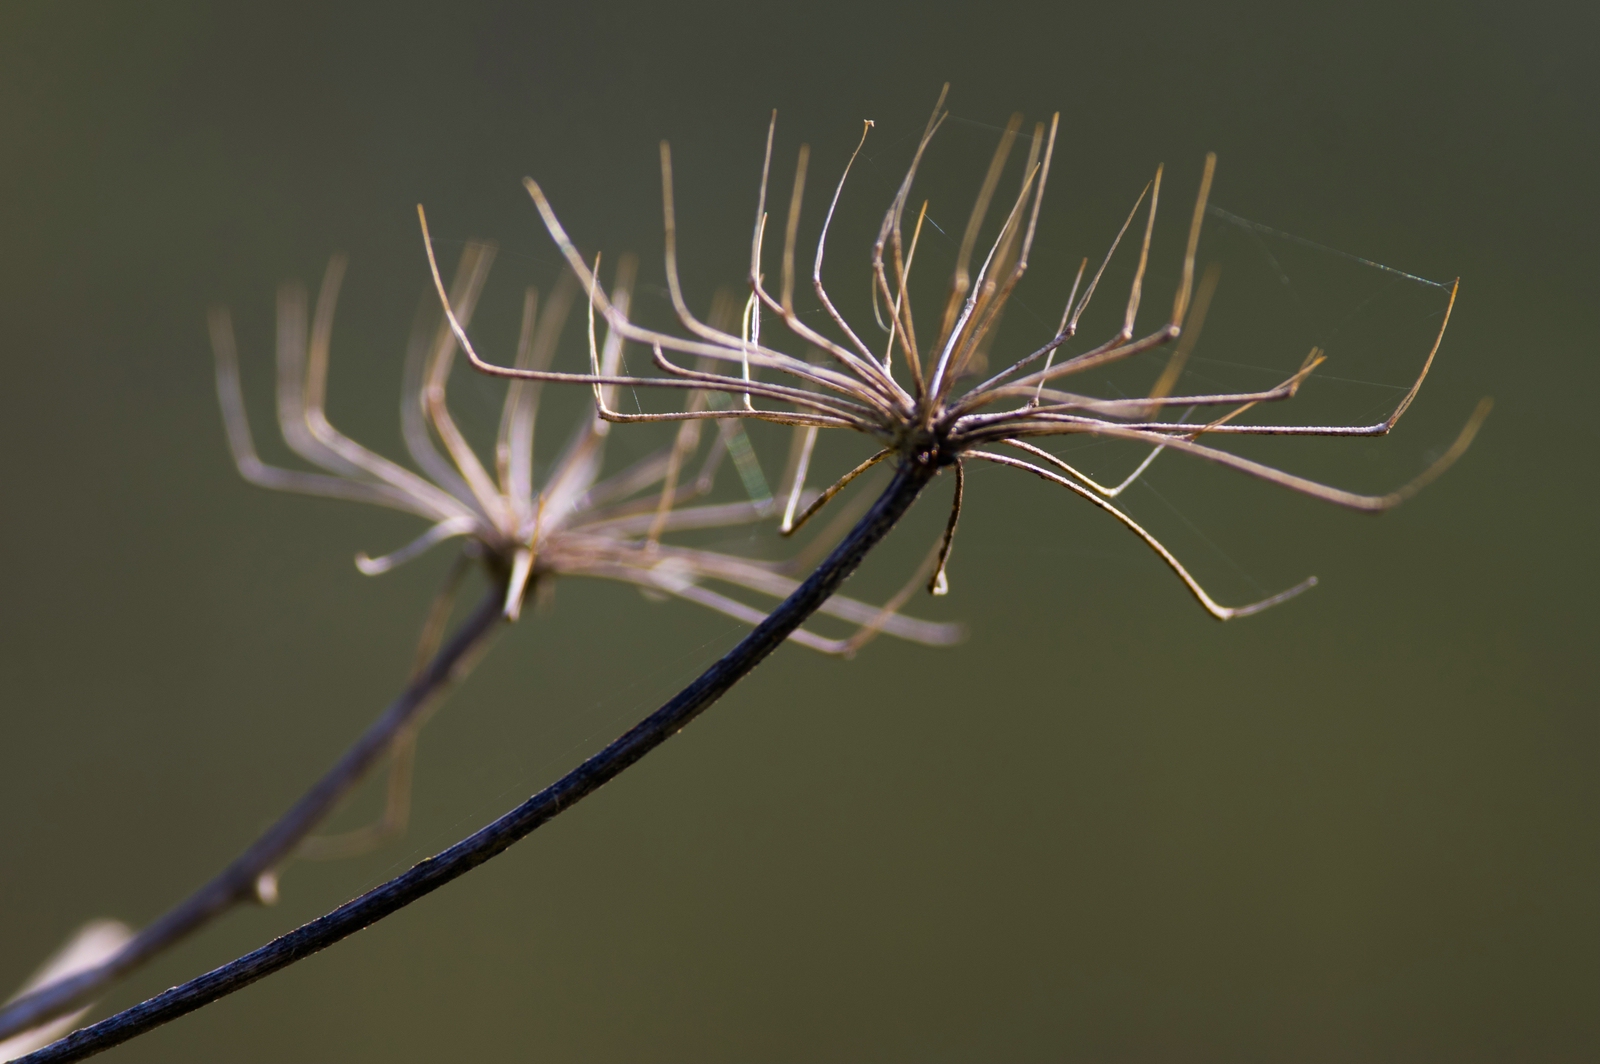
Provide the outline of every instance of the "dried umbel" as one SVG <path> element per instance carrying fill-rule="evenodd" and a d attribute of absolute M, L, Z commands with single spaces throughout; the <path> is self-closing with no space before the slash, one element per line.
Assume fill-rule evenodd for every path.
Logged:
<path fill-rule="evenodd" d="M 590 373 L 578 374 L 491 364 L 478 357 L 434 265 L 435 282 L 453 328 L 476 369 L 519 380 L 581 382 L 593 386 L 600 418 L 615 422 L 753 418 L 798 427 L 800 461 L 782 513 L 782 532 L 792 532 L 861 472 L 886 459 L 957 473 L 957 490 L 928 590 L 945 593 L 945 570 L 962 503 L 964 462 L 978 460 L 1020 469 L 1066 488 L 1110 514 L 1154 550 L 1212 616 L 1224 620 L 1262 611 L 1315 585 L 1315 577 L 1256 603 L 1231 608 L 1217 603 L 1159 541 L 1111 502 L 1164 449 L 1187 454 L 1337 505 L 1371 513 L 1394 507 L 1439 475 L 1465 451 L 1491 405 L 1484 399 L 1448 451 L 1412 481 L 1387 495 L 1363 495 L 1315 482 L 1199 441 L 1226 435 L 1374 436 L 1387 435 L 1414 400 L 1438 352 L 1450 309 L 1416 378 L 1388 418 L 1365 425 L 1250 424 L 1239 418 L 1259 404 L 1289 400 L 1324 358 L 1315 348 L 1296 372 L 1267 390 L 1220 394 L 1172 394 L 1210 301 L 1214 273 L 1195 284 L 1195 258 L 1216 158 L 1207 156 L 1170 313 L 1153 331 L 1135 335 L 1162 181 L 1160 168 L 1137 201 L 1086 287 L 1087 260 L 1080 266 L 1057 331 L 1040 346 L 988 378 L 973 382 L 1003 310 L 1028 266 L 1059 120 L 1035 128 L 1023 178 L 997 236 L 974 274 L 976 242 L 1016 135 L 1017 120 L 1006 130 L 974 204 L 931 343 L 918 339 L 909 281 L 928 204 L 923 204 L 907 243 L 904 222 L 916 173 L 926 148 L 947 115 L 942 94 L 897 192 L 884 215 L 870 254 L 875 303 L 886 316 L 887 343 L 874 350 L 836 308 L 822 280 L 828 231 L 855 153 L 834 191 L 812 260 L 811 291 L 837 333 L 830 336 L 813 327 L 795 309 L 796 243 L 809 151 L 800 149 L 787 215 L 778 291 L 766 287 L 763 258 L 774 123 L 769 129 L 750 255 L 749 296 L 738 334 L 694 317 L 684 300 L 676 266 L 676 236 L 670 151 L 661 144 L 667 286 L 683 335 L 642 327 L 630 319 L 631 273 L 622 270 L 609 297 L 599 285 L 598 264 L 585 263 L 536 181 L 524 182 L 547 228 L 590 296 Z M 1073 337 L 1112 257 L 1143 209 L 1143 235 L 1119 330 L 1102 343 L 1058 362 L 1057 351 Z M 1152 450 L 1132 476 L 1115 487 L 1105 487 L 1029 440 L 1055 436 L 1087 436 L 1146 444 Z M 1060 390 L 1058 381 L 1167 345 L 1175 345 L 1166 369 L 1143 399 L 1101 398 Z M 882 449 L 801 508 L 804 470 L 819 429 L 850 429 L 876 438 Z M 618 385 L 723 393 L 733 400 L 728 409 L 626 414 L 611 407 L 606 394 Z M 776 316 L 793 336 L 825 356 L 818 365 L 778 350 L 763 336 L 763 315 Z M 617 373 L 624 342 L 647 345 L 662 376 L 628 376 Z M 1198 424 L 1171 417 L 1168 411 L 1210 408 L 1218 414 Z M 603 346 L 595 338 L 594 313 L 608 324 Z M 695 358 L 693 368 L 673 361 L 671 354 Z"/>
<path fill-rule="evenodd" d="M 623 772 L 676 734 L 741 680 L 814 613 L 838 604 L 837 591 L 943 469 L 957 472 L 956 504 L 933 555 L 931 590 L 940 591 L 959 512 L 964 462 L 982 460 L 1025 470 L 1066 488 L 1112 514 L 1161 556 L 1213 616 L 1223 620 L 1258 611 L 1303 591 L 1311 581 L 1255 604 L 1233 609 L 1216 604 L 1161 545 L 1110 502 L 1165 449 L 1185 453 L 1347 508 L 1377 513 L 1402 502 L 1461 456 L 1489 409 L 1485 400 L 1446 453 L 1409 484 L 1386 495 L 1361 495 L 1318 484 L 1198 441 L 1225 435 L 1381 436 L 1391 431 L 1417 394 L 1443 339 L 1443 322 L 1419 374 L 1388 418 L 1363 425 L 1248 424 L 1240 419 L 1257 405 L 1290 399 L 1321 361 L 1317 350 L 1276 388 L 1231 394 L 1173 395 L 1216 281 L 1210 271 L 1195 285 L 1195 257 L 1214 163 L 1207 159 L 1170 314 L 1155 330 L 1134 336 L 1160 189 L 1160 170 L 1112 243 L 1113 253 L 1149 196 L 1144 233 L 1120 328 L 1105 342 L 1057 361 L 1105 274 L 1103 262 L 1079 296 L 1088 263 L 1081 267 L 1056 334 L 1004 370 L 974 384 L 1003 309 L 1027 267 L 1056 130 L 1036 129 L 1020 189 L 991 248 L 974 274 L 976 242 L 1017 128 L 1008 129 L 977 198 L 931 343 L 919 344 L 908 287 L 926 204 L 906 244 L 902 225 L 918 163 L 944 116 L 942 95 L 904 178 L 883 219 L 870 258 L 877 303 L 887 311 L 887 346 L 876 352 L 838 312 L 821 282 L 825 243 L 839 194 L 831 202 L 811 270 L 814 299 L 838 335 L 817 332 L 795 310 L 795 248 L 808 152 L 802 148 L 788 214 L 778 295 L 765 288 L 766 167 L 759 193 L 743 322 L 695 319 L 686 306 L 676 274 L 670 157 L 662 145 L 667 282 L 682 335 L 643 328 L 629 318 L 634 273 L 625 260 L 609 296 L 600 290 L 597 267 L 583 261 L 535 182 L 526 186 L 589 300 L 589 373 L 555 373 L 539 348 L 531 309 L 512 366 L 487 364 L 473 351 L 466 329 L 481 279 L 446 290 L 423 227 L 430 265 L 451 332 L 478 369 L 531 386 L 545 380 L 591 385 L 599 422 L 579 432 L 597 467 L 604 422 L 685 421 L 661 467 L 597 483 L 593 468 L 568 473 L 565 458 L 539 497 L 513 460 L 520 443 L 506 442 L 496 484 L 461 445 L 442 406 L 450 338 L 441 331 L 415 379 L 422 382 L 406 438 L 432 482 L 413 479 L 333 433 L 320 414 L 331 294 L 320 304 L 306 364 L 303 297 L 284 346 L 280 413 L 291 445 L 333 475 L 290 474 L 260 465 L 245 431 L 226 318 L 216 318 L 222 399 L 236 456 L 246 477 L 272 486 L 359 499 L 418 513 L 434 525 L 413 547 L 363 567 L 377 570 L 450 535 L 466 535 L 503 575 L 505 594 L 486 600 L 408 690 L 315 790 L 216 880 L 146 930 L 105 966 L 34 992 L 0 1011 L 0 1037 L 58 1014 L 252 890 L 372 761 L 453 669 L 542 572 L 589 572 L 684 595 L 678 580 L 719 579 L 760 591 L 777 571 L 718 569 L 704 556 L 671 553 L 654 538 L 668 528 L 688 527 L 695 509 L 676 509 L 681 456 L 700 421 L 764 420 L 797 427 L 794 473 L 783 494 L 782 530 L 792 531 L 866 468 L 893 457 L 894 478 L 826 559 L 745 637 L 667 702 L 553 783 L 461 841 L 323 916 L 220 968 L 69 1037 L 52 1059 L 79 1059 L 203 1006 L 365 928 L 490 860 Z M 1029 441 L 1063 434 L 1129 441 L 1151 448 L 1132 478 L 1105 488 Z M 1059 390 L 1056 381 L 1174 343 L 1168 366 L 1144 397 L 1105 399 Z M 848 428 L 874 437 L 882 450 L 827 490 L 808 500 L 803 475 L 819 429 Z M 612 391 L 622 386 L 678 390 L 689 397 L 682 411 L 623 414 L 612 405 Z M 829 361 L 817 365 L 778 350 L 761 335 L 768 314 Z M 596 493 L 612 483 L 620 500 L 659 482 L 661 497 L 628 514 L 606 512 Z M 662 376 L 621 374 L 623 346 L 647 345 Z M 501 440 L 531 440 L 531 416 L 514 390 Z M 769 507 L 756 502 L 738 513 L 701 508 L 707 522 L 760 517 Z M 550 509 L 563 475 L 574 486 L 558 531 Z M 1201 424 L 1165 412 L 1189 407 L 1219 411 Z M 426 423 L 442 438 L 455 466 L 431 451 Z M 682 566 L 672 582 L 658 582 L 665 557 Z M 607 319 L 603 345 L 596 335 L 595 314 Z M 591 533 L 607 540 L 603 550 L 586 542 Z M 681 366 L 668 353 L 696 360 Z"/>
<path fill-rule="evenodd" d="M 379 575 L 454 537 L 467 538 L 468 555 L 480 559 L 504 589 L 504 615 L 515 620 L 530 589 L 560 576 L 600 576 L 692 601 L 754 625 L 765 613 L 706 586 L 713 581 L 781 599 L 797 586 L 786 565 L 663 543 L 662 533 L 750 523 L 774 509 L 770 494 L 732 503 L 685 505 L 708 495 L 723 459 L 754 462 L 740 425 L 726 423 L 692 477 L 683 469 L 701 445 L 698 421 L 685 426 L 671 446 L 601 480 L 609 422 L 586 415 L 537 491 L 534 485 L 534 433 L 540 395 L 538 381 L 513 380 L 507 392 L 495 444 L 494 474 L 481 462 L 451 416 L 445 397 L 457 343 L 450 326 L 418 320 L 406 359 L 402 427 L 407 449 L 426 477 L 370 451 L 333 428 L 324 415 L 332 318 L 346 262 L 337 256 L 330 262 L 307 334 L 307 296 L 299 285 L 283 285 L 278 298 L 278 420 L 287 444 L 324 473 L 278 469 L 259 459 L 245 415 L 229 312 L 219 308 L 210 317 L 219 397 L 235 462 L 244 478 L 264 487 L 371 503 L 421 516 L 431 524 L 416 540 L 380 558 L 359 554 L 355 563 L 363 574 Z M 801 629 L 791 638 L 824 653 L 850 654 L 878 632 L 937 646 L 958 640 L 960 627 L 919 621 L 851 599 L 836 596 L 822 611 L 860 626 L 853 636 L 835 640 Z M 549 367 L 576 290 L 565 273 L 540 314 L 537 291 L 525 291 L 516 365 L 529 373 Z M 493 246 L 473 241 L 465 246 L 449 298 L 461 325 L 471 319 L 492 262 Z M 707 403 L 705 392 L 688 397 L 691 412 Z"/>

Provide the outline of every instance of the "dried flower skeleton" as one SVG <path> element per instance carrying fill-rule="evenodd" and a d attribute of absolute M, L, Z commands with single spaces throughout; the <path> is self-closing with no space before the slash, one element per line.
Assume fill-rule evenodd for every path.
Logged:
<path fill-rule="evenodd" d="M 774 508 L 739 425 L 722 426 L 695 476 L 684 477 L 684 466 L 699 448 L 699 423 L 684 426 L 671 446 L 603 479 L 599 478 L 610 424 L 597 416 L 584 419 L 537 492 L 534 487 L 533 449 L 539 382 L 513 381 L 508 390 L 496 440 L 494 476 L 481 463 L 446 406 L 446 387 L 457 343 L 448 325 L 431 330 L 420 320 L 406 362 L 402 428 L 409 452 L 426 478 L 357 444 L 329 425 L 324 407 L 333 311 L 345 267 L 338 256 L 329 265 L 307 336 L 305 291 L 294 284 L 280 289 L 278 315 L 278 420 L 287 444 L 323 474 L 267 466 L 257 455 L 244 410 L 232 326 L 225 308 L 214 311 L 211 320 L 219 397 L 235 462 L 243 477 L 264 487 L 366 502 L 415 514 L 431 522 L 427 531 L 402 548 L 379 558 L 357 555 L 358 569 L 369 576 L 386 572 L 450 538 L 467 537 L 469 554 L 480 558 L 505 586 L 505 617 L 515 620 L 530 589 L 564 575 L 610 578 L 698 603 L 751 624 L 764 613 L 704 585 L 714 581 L 781 598 L 797 585 L 783 564 L 661 543 L 662 533 L 750 523 Z M 918 621 L 850 598 L 836 597 L 822 611 L 859 626 L 849 638 L 830 639 L 804 629 L 793 634 L 798 643 L 824 652 L 849 655 L 879 632 L 939 646 L 959 639 L 959 626 Z M 526 291 L 516 364 L 531 371 L 550 365 L 575 290 L 566 274 L 540 315 L 536 290 Z M 450 297 L 460 322 L 471 319 L 493 258 L 493 247 L 475 242 L 466 244 Z M 720 463 L 731 454 L 753 490 L 748 501 L 687 506 L 710 491 Z M 689 408 L 705 405 L 705 394 L 693 394 Z M 436 435 L 449 457 L 434 446 Z"/>
<path fill-rule="evenodd" d="M 1234 393 L 1175 394 L 1217 282 L 1210 268 L 1196 281 L 1195 256 L 1215 165 L 1206 158 L 1170 315 L 1152 331 L 1135 335 L 1163 175 L 1158 168 L 1085 288 L 1088 260 L 1079 267 L 1057 331 L 1035 350 L 979 381 L 1001 312 L 1027 269 L 1059 121 L 1036 127 L 1019 190 L 976 274 L 970 267 L 1020 121 L 1007 127 L 974 204 L 930 342 L 919 343 L 909 283 L 928 204 L 924 203 L 906 243 L 903 223 L 918 165 L 945 116 L 943 93 L 882 221 L 870 254 L 874 304 L 888 341 L 874 350 L 837 310 L 821 280 L 827 237 L 857 147 L 829 202 L 811 268 L 814 313 L 796 312 L 795 253 L 809 151 L 801 148 L 786 221 L 778 292 L 767 289 L 762 264 L 774 127 L 769 126 L 742 321 L 726 305 L 703 322 L 689 311 L 678 280 L 670 153 L 661 145 L 667 289 L 682 333 L 649 329 L 631 319 L 634 266 L 624 258 L 609 295 L 599 287 L 599 258 L 585 262 L 534 180 L 525 185 L 588 303 L 589 373 L 555 372 L 550 360 L 574 287 L 558 288 L 541 316 L 528 293 L 517 351 L 509 366 L 482 360 L 466 332 L 489 266 L 490 248 L 469 243 L 453 285 L 446 289 L 420 208 L 425 250 L 446 323 L 418 333 L 408 359 L 403 434 L 424 478 L 378 456 L 331 429 L 323 409 L 331 319 L 344 263 L 332 263 L 307 334 L 306 296 L 294 287 L 280 292 L 278 414 L 287 443 L 324 473 L 273 469 L 258 458 L 246 423 L 231 326 L 222 310 L 212 316 L 219 393 L 234 457 L 243 476 L 263 486 L 368 502 L 422 516 L 431 527 L 413 543 L 382 558 L 358 558 L 362 572 L 382 573 L 446 539 L 465 537 L 494 580 L 494 594 L 328 778 L 226 871 L 99 968 L 36 991 L 0 1010 L 0 1035 L 61 1013 L 254 889 L 383 750 L 404 758 L 423 701 L 502 615 L 515 618 L 529 589 L 556 575 L 596 575 L 694 601 L 755 624 L 755 630 L 666 704 L 551 785 L 452 848 L 256 952 L 101 1024 L 81 1044 L 110 1045 L 240 988 L 368 925 L 493 857 L 640 760 L 725 693 L 786 638 L 846 654 L 880 631 L 935 645 L 953 640 L 955 629 L 902 618 L 897 611 L 929 569 L 928 590 L 942 595 L 970 459 L 1016 468 L 1061 486 L 1112 515 L 1160 556 L 1210 614 L 1222 621 L 1259 612 L 1307 590 L 1314 578 L 1253 604 L 1230 608 L 1214 601 L 1165 547 L 1111 502 L 1168 449 L 1346 508 L 1381 513 L 1415 494 L 1464 454 L 1490 409 L 1483 400 L 1448 449 L 1410 482 L 1389 494 L 1365 495 L 1327 486 L 1199 441 L 1228 435 L 1385 436 L 1418 394 L 1440 348 L 1456 289 L 1419 373 L 1388 416 L 1374 423 L 1342 425 L 1257 424 L 1242 417 L 1258 405 L 1290 400 L 1323 360 L 1317 349 L 1275 388 Z M 781 513 L 780 531 L 790 535 L 865 470 L 890 458 L 897 468 L 892 482 L 817 569 L 797 585 L 783 566 L 661 544 L 665 532 L 739 523 Z M 840 597 L 836 591 L 944 469 L 956 471 L 954 506 L 919 575 L 881 609 Z M 757 491 L 746 502 L 697 505 L 724 455 L 741 461 L 740 419 L 792 425 L 797 433 L 780 501 Z M 445 407 L 445 388 L 457 343 L 479 371 L 512 380 L 497 438 L 495 476 L 480 463 Z M 540 382 L 572 382 L 592 387 L 595 407 L 537 493 L 533 492 L 533 429 Z M 1147 196 L 1142 239 L 1120 326 L 1109 339 L 1069 356 L 1063 352 Z M 1151 448 L 1129 478 L 1105 487 L 1035 443 L 1064 435 L 1126 441 Z M 1061 390 L 1059 381 L 1172 344 L 1172 354 L 1147 396 L 1107 399 Z M 608 422 L 683 421 L 670 448 L 602 481 L 598 477 Z M 873 438 L 881 449 L 819 494 L 804 489 L 809 459 L 821 428 L 846 428 Z M 681 410 L 622 413 L 612 403 L 617 387 L 686 392 Z M 798 359 L 763 339 L 763 316 L 774 316 L 824 361 Z M 768 615 L 705 588 L 707 580 L 788 598 Z M 830 641 L 798 627 L 819 610 L 860 625 L 852 638 Z M 696 478 L 682 476 L 704 420 L 720 421 L 710 456 Z M 648 346 L 661 377 L 623 373 L 627 343 Z M 1218 415 L 1194 424 L 1167 412 L 1209 408 Z M 818 315 L 833 323 L 833 337 L 809 324 Z"/>
<path fill-rule="evenodd" d="M 1200 328 L 1216 279 L 1211 270 L 1195 285 L 1195 258 L 1216 158 L 1207 156 L 1170 316 L 1148 334 L 1135 335 L 1162 181 L 1161 168 L 1140 195 L 1086 288 L 1087 258 L 1080 264 L 1057 331 L 1045 343 L 982 382 L 972 383 L 1003 309 L 1028 265 L 1059 121 L 1036 126 L 1020 187 L 976 275 L 971 272 L 976 242 L 1016 135 L 1018 118 L 1005 131 L 974 204 L 932 343 L 920 344 L 908 285 L 928 205 L 924 202 L 907 245 L 903 223 L 919 163 L 946 114 L 942 94 L 897 192 L 884 215 L 870 254 L 874 301 L 889 341 L 875 351 L 837 309 L 821 279 L 829 228 L 860 143 L 834 189 L 812 260 L 811 285 L 816 303 L 838 332 L 826 336 L 796 311 L 796 238 L 810 151 L 800 148 L 785 229 L 779 290 L 768 290 L 762 265 L 775 117 L 769 129 L 750 255 L 748 300 L 738 334 L 695 318 L 684 300 L 676 266 L 676 231 L 670 150 L 661 143 L 666 285 L 684 336 L 643 327 L 630 318 L 631 275 L 621 270 L 610 296 L 600 289 L 597 264 L 584 261 L 536 181 L 524 181 L 548 231 L 589 293 L 591 364 L 588 375 L 491 364 L 478 356 L 433 264 L 434 281 L 452 327 L 473 365 L 484 373 L 521 380 L 584 383 L 594 388 L 599 416 L 613 422 L 746 418 L 797 426 L 799 463 L 783 506 L 781 530 L 790 534 L 863 471 L 888 458 L 957 473 L 954 501 L 928 588 L 935 595 L 947 591 L 946 569 L 963 498 L 965 461 L 978 460 L 1022 470 L 1062 486 L 1113 516 L 1154 551 L 1212 616 L 1224 620 L 1260 612 L 1316 585 L 1315 577 L 1258 602 L 1234 608 L 1218 604 L 1164 545 L 1111 502 L 1165 449 L 1187 454 L 1355 511 L 1377 512 L 1392 508 L 1438 476 L 1466 450 L 1492 404 L 1482 401 L 1449 449 L 1408 484 L 1384 495 L 1364 495 L 1322 484 L 1198 441 L 1222 435 L 1374 436 L 1388 434 L 1414 400 L 1437 354 L 1449 317 L 1449 306 L 1420 371 L 1389 416 L 1371 425 L 1250 424 L 1238 419 L 1257 405 L 1291 399 L 1324 358 L 1314 348 L 1299 369 L 1272 389 L 1224 394 L 1172 394 Z M 1115 252 L 1148 199 L 1142 239 L 1119 330 L 1105 341 L 1059 361 Z M 1073 435 L 1137 442 L 1152 448 L 1133 474 L 1115 487 L 1106 487 L 1029 440 Z M 1100 398 L 1059 390 L 1057 381 L 1177 342 L 1166 368 L 1144 398 Z M 846 428 L 877 439 L 881 449 L 803 506 L 805 467 L 821 428 Z M 734 399 L 727 409 L 628 414 L 612 408 L 606 394 L 619 385 L 718 392 Z M 826 365 L 795 358 L 763 340 L 763 314 L 777 317 L 792 335 L 827 356 Z M 619 376 L 616 353 L 625 341 L 646 345 L 663 376 Z M 1206 422 L 1188 423 L 1167 413 L 1180 408 L 1223 410 Z M 594 336 L 595 312 L 608 324 L 603 347 Z M 694 369 L 672 361 L 669 353 L 697 358 Z M 795 383 L 760 379 L 759 371 L 782 375 Z M 708 372 L 715 363 L 737 367 L 737 372 Z M 425 245 L 428 224 L 419 207 Z"/>
<path fill-rule="evenodd" d="M 549 589 L 557 576 L 586 576 L 629 582 L 651 596 L 676 596 L 755 626 L 766 612 L 706 585 L 712 581 L 780 599 L 795 590 L 794 565 L 661 543 L 663 533 L 744 524 L 764 518 L 775 506 L 740 424 L 724 421 L 693 478 L 684 476 L 684 465 L 699 451 L 701 422 L 689 421 L 669 447 L 600 479 L 610 422 L 591 414 L 583 419 L 538 490 L 534 490 L 534 435 L 540 396 L 538 381 L 511 382 L 496 436 L 494 475 L 482 464 L 448 409 L 445 392 L 457 345 L 452 329 L 421 314 L 413 330 L 404 372 L 402 430 L 407 449 L 427 478 L 370 451 L 333 428 L 324 413 L 332 321 L 346 260 L 331 259 L 308 330 L 306 293 L 300 285 L 286 283 L 279 291 L 277 414 L 284 439 L 296 453 L 325 472 L 282 469 L 259 459 L 245 413 L 233 328 L 226 308 L 215 308 L 210 319 L 220 403 L 235 464 L 245 479 L 267 488 L 367 502 L 428 519 L 430 527 L 410 543 L 377 559 L 358 553 L 355 564 L 364 575 L 380 575 L 455 537 L 468 541 L 427 616 L 415 663 L 420 671 L 437 651 L 459 582 L 474 559 L 503 590 L 503 616 L 515 621 L 530 594 Z M 883 608 L 836 594 L 818 611 L 857 626 L 847 637 L 831 638 L 801 627 L 788 637 L 813 650 L 849 657 L 881 632 L 935 647 L 960 640 L 961 626 L 920 621 L 897 612 L 914 590 L 910 583 Z M 416 738 L 428 710 L 393 735 L 385 809 L 377 822 L 339 835 L 307 837 L 296 844 L 296 855 L 320 860 L 362 852 L 406 830 Z M 540 314 L 536 289 L 525 291 L 516 364 L 533 370 L 550 364 L 577 288 L 565 271 Z M 493 245 L 470 241 L 464 248 L 449 298 L 461 321 L 471 320 L 494 257 Z M 731 456 L 751 497 L 744 501 L 686 506 L 711 492 L 720 465 Z M 698 391 L 688 398 L 691 411 L 713 400 Z M 712 314 L 728 317 L 726 296 Z"/>

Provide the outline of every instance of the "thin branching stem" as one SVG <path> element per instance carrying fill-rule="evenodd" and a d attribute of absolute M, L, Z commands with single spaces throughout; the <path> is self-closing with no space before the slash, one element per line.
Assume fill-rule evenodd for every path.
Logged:
<path fill-rule="evenodd" d="M 387 753 L 395 739 L 410 728 L 451 682 L 468 669 L 497 626 L 505 590 L 493 587 L 447 643 L 384 712 L 317 783 L 222 872 L 147 927 L 105 963 L 11 1001 L 0 1013 L 0 1040 L 36 1026 L 83 1003 L 114 982 L 240 903 L 269 900 L 276 892 L 275 870 Z"/>
<path fill-rule="evenodd" d="M 869 511 L 811 575 L 749 635 L 667 703 L 556 782 L 479 831 L 376 888 L 248 954 L 19 1059 L 30 1064 L 83 1060 L 197 1009 L 311 955 L 380 920 L 498 855 L 630 767 L 689 723 L 752 670 L 828 600 L 908 510 L 938 471 L 932 463 L 905 462 Z M 480 626 L 487 632 L 498 616 L 498 597 L 491 596 L 445 650 L 463 653 L 476 642 L 469 638 Z"/>

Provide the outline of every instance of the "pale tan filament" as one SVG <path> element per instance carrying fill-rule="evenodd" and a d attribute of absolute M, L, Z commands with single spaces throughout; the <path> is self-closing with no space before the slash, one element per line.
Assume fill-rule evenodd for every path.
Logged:
<path fill-rule="evenodd" d="M 1257 602 L 1241 607 L 1226 607 L 1219 604 L 1205 591 L 1163 544 L 1121 510 L 1072 481 L 1027 462 L 990 452 L 973 450 L 967 452 L 968 456 L 1028 471 L 1044 479 L 1067 488 L 1110 514 L 1144 541 L 1180 579 L 1206 610 L 1218 620 L 1227 620 L 1251 615 L 1286 601 L 1315 586 L 1318 580 L 1313 576 L 1284 591 Z"/>

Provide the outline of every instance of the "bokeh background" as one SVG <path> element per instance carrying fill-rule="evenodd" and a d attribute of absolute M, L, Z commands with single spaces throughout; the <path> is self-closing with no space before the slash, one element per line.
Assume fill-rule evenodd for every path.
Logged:
<path fill-rule="evenodd" d="M 18 984 L 79 922 L 100 915 L 145 922 L 222 865 L 307 785 L 398 689 L 446 551 L 377 581 L 358 576 L 351 554 L 404 543 L 415 521 L 248 487 L 230 466 L 213 397 L 205 307 L 233 306 L 257 430 L 269 455 L 272 292 L 285 277 L 315 283 L 331 251 L 353 259 L 335 334 L 332 417 L 355 437 L 396 455 L 400 352 L 426 276 L 412 212 L 425 201 L 446 251 L 477 235 L 502 246 L 480 322 L 487 347 L 506 351 L 523 283 L 547 287 L 559 265 L 518 180 L 538 176 L 585 248 L 642 253 L 645 305 L 661 310 L 655 142 L 674 141 L 691 300 L 740 279 L 767 114 L 780 109 L 779 173 L 802 138 L 829 182 L 867 117 L 877 122 L 835 237 L 845 297 L 859 316 L 866 240 L 943 80 L 954 112 L 927 179 L 933 219 L 958 231 L 997 130 L 1013 110 L 1064 124 L 1034 268 L 996 348 L 1018 353 L 1049 332 L 1078 257 L 1098 254 L 1144 179 L 1164 159 L 1176 219 L 1207 149 L 1222 157 L 1215 202 L 1282 231 L 1432 279 L 1464 278 L 1456 315 L 1422 399 L 1387 441 L 1278 441 L 1249 451 L 1365 491 L 1400 484 L 1447 444 L 1480 395 L 1499 404 L 1471 454 L 1420 498 L 1380 520 L 1349 514 L 1174 457 L 1127 498 L 1227 602 L 1319 575 L 1323 586 L 1280 610 L 1222 627 L 1133 539 L 1066 493 L 999 469 L 975 474 L 946 598 L 912 610 L 969 625 L 970 639 L 943 652 L 883 640 L 849 663 L 788 647 L 649 761 L 487 867 L 312 960 L 113 1053 L 132 1061 L 508 1059 L 1592 1060 L 1600 1052 L 1594 450 L 1584 398 L 1596 384 L 1597 15 L 1583 4 L 555 4 L 481 1 L 440 4 L 9 3 L 0 8 L 0 320 L 5 373 L 0 661 L 0 989 Z M 197 974 L 350 897 L 498 815 L 647 712 L 740 636 L 732 620 L 595 582 L 572 582 L 510 632 L 424 734 L 411 832 L 368 858 L 288 867 L 278 907 L 236 912 L 110 993 L 102 1013 Z M 1211 365 L 1261 365 L 1330 323 L 1342 329 L 1319 401 L 1370 419 L 1418 366 L 1440 294 L 1297 243 L 1278 290 L 1227 265 L 1217 304 L 1234 316 Z M 944 517 L 940 484 L 853 585 L 870 598 L 892 591 Z M 455 403 L 478 432 L 493 424 L 499 389 L 460 373 Z M 728 550 L 781 554 L 771 530 L 735 529 L 704 541 Z M 1083 460 L 1112 477 L 1138 457 L 1093 449 Z M 1169 232 L 1145 320 L 1170 293 Z M 582 399 L 556 396 L 546 423 L 566 431 Z M 818 459 L 842 470 L 864 445 L 842 440 Z M 339 820 L 358 824 L 379 805 L 369 786 Z M 756 436 L 769 471 L 782 464 L 782 436 Z M 1145 362 L 1113 387 L 1146 388 L 1160 362 Z M 1364 313 L 1376 281 L 1388 311 Z"/>

